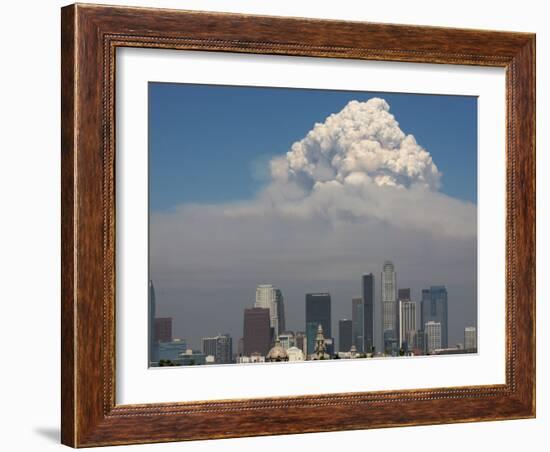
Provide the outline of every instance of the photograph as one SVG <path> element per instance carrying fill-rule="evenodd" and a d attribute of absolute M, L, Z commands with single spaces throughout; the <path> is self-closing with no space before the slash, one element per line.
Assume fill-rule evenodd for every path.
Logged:
<path fill-rule="evenodd" d="M 457 95 L 177 83 L 148 82 L 148 367 L 281 363 L 344 359 L 375 359 L 468 354 L 478 353 L 478 290 L 477 271 L 478 97 Z"/>

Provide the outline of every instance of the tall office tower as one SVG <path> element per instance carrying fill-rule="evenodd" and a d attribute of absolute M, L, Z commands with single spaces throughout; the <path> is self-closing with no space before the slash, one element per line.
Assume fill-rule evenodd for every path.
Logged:
<path fill-rule="evenodd" d="M 466 327 L 464 331 L 464 348 L 467 350 L 472 351 L 477 349 L 477 334 L 476 327 Z"/>
<path fill-rule="evenodd" d="M 217 347 L 216 362 L 225 364 L 233 362 L 233 344 L 232 337 L 228 333 L 218 336 Z"/>
<path fill-rule="evenodd" d="M 430 289 L 426 289 L 422 290 L 421 315 L 421 325 L 423 325 L 430 321 L 441 323 L 441 348 L 448 348 L 448 295 L 445 286 L 431 286 Z"/>
<path fill-rule="evenodd" d="M 430 353 L 434 350 L 442 348 L 447 348 L 442 346 L 442 326 L 440 322 L 429 321 L 424 324 L 424 330 L 426 334 L 426 339 L 427 343 L 426 345 L 427 353 Z"/>
<path fill-rule="evenodd" d="M 155 341 L 160 342 L 170 342 L 173 340 L 172 331 L 172 317 L 162 317 L 160 318 L 155 318 Z"/>
<path fill-rule="evenodd" d="M 307 322 L 306 325 L 306 345 L 307 351 L 306 356 L 313 354 L 315 349 L 315 340 L 319 323 L 315 322 Z"/>
<path fill-rule="evenodd" d="M 154 287 L 152 280 L 149 281 L 148 312 L 148 344 L 149 342 L 148 358 L 149 364 L 158 362 L 158 343 L 155 339 L 155 327 L 156 305 L 156 299 Z"/>
<path fill-rule="evenodd" d="M 232 337 L 228 334 L 213 336 L 215 337 L 202 338 L 202 351 L 207 356 L 214 356 L 216 364 L 228 364 L 232 362 Z"/>
<path fill-rule="evenodd" d="M 411 301 L 399 300 L 399 346 L 404 348 L 407 351 L 414 346 L 411 341 L 411 333 L 416 332 L 416 303 Z"/>
<path fill-rule="evenodd" d="M 306 332 L 302 331 L 297 331 L 295 334 L 295 346 L 301 350 L 305 354 L 303 355 L 307 355 L 307 339 Z"/>
<path fill-rule="evenodd" d="M 281 289 L 275 289 L 275 297 L 277 310 L 278 324 L 278 329 L 277 333 L 280 334 L 285 331 L 286 327 L 285 316 L 285 312 L 284 299 Z"/>
<path fill-rule="evenodd" d="M 364 307 L 362 298 L 352 298 L 352 326 L 353 342 L 358 352 L 364 352 Z"/>
<path fill-rule="evenodd" d="M 410 288 L 400 288 L 402 289 L 398 289 L 398 293 L 397 297 L 398 301 L 411 301 Z"/>
<path fill-rule="evenodd" d="M 349 352 L 353 344 L 352 326 L 353 324 L 352 320 L 344 319 L 339 320 L 339 338 L 338 347 L 340 352 Z"/>
<path fill-rule="evenodd" d="M 244 356 L 250 356 L 254 353 L 258 353 L 265 357 L 271 347 L 271 337 L 270 316 L 270 312 L 268 308 L 256 308 L 249 308 L 244 310 L 243 335 L 244 347 L 243 345 Z"/>
<path fill-rule="evenodd" d="M 284 317 L 284 299 L 281 291 L 270 284 L 257 285 L 256 294 L 256 298 L 254 307 L 261 308 L 267 308 L 270 312 L 270 325 L 273 330 L 274 340 L 281 333 L 283 332 L 285 324 Z"/>
<path fill-rule="evenodd" d="M 362 275 L 362 291 L 363 313 L 364 318 L 363 323 L 363 331 L 364 343 L 363 350 L 366 352 L 370 352 L 374 346 L 374 275 L 371 273 Z"/>
<path fill-rule="evenodd" d="M 392 342 L 396 343 L 398 339 L 398 333 L 397 322 L 398 318 L 396 298 L 396 275 L 392 261 L 386 261 L 384 264 L 381 276 L 381 294 L 383 317 L 383 338 L 386 352 L 388 348 L 387 343 Z"/>
<path fill-rule="evenodd" d="M 399 336 L 401 332 L 400 315 L 401 315 L 400 308 L 400 301 L 411 301 L 411 292 L 410 288 L 401 288 L 397 290 L 397 318 L 396 323 L 398 335 Z M 400 341 L 399 348 L 404 344 Z M 406 335 L 403 339 L 407 341 Z M 416 308 L 415 311 L 416 313 Z"/>
<path fill-rule="evenodd" d="M 331 328 L 331 297 L 329 293 L 308 293 L 305 298 L 306 304 L 306 311 L 305 315 L 306 323 L 306 332 L 308 323 L 316 323 L 316 329 L 320 323 L 324 333 L 324 337 L 327 338 L 332 339 Z M 310 338 L 308 333 L 308 343 Z M 315 337 L 311 338 L 314 342 Z"/>
<path fill-rule="evenodd" d="M 214 356 L 215 358 L 217 346 L 217 337 L 208 337 L 206 338 L 202 338 L 201 343 L 202 341 L 202 351 L 204 355 L 209 356 Z"/>

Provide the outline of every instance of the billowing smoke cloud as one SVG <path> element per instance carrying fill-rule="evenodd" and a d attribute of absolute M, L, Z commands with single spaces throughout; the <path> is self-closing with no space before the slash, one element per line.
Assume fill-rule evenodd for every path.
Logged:
<path fill-rule="evenodd" d="M 272 174 L 275 181 L 279 183 L 293 182 L 307 190 L 334 181 L 344 185 L 365 185 L 370 184 L 406 188 L 417 186 L 433 189 L 439 188 L 440 174 L 429 153 L 416 143 L 414 136 L 403 133 L 393 115 L 389 113 L 389 105 L 384 99 L 373 98 L 366 102 L 350 101 L 342 111 L 328 117 L 323 124 L 317 123 L 305 138 L 293 144 L 291 150 L 283 157 L 272 161 Z"/>
<path fill-rule="evenodd" d="M 445 284 L 450 290 L 450 316 L 475 316 L 476 296 L 476 208 L 474 204 L 447 196 L 439 190 L 442 176 L 428 151 L 401 130 L 386 101 L 377 97 L 365 102 L 352 101 L 339 112 L 316 125 L 285 154 L 269 161 L 270 181 L 254 199 L 217 205 L 183 204 L 168 212 L 152 213 L 150 227 L 150 269 L 166 308 L 165 315 L 176 315 L 176 332 L 197 344 L 201 336 L 229 331 L 237 339 L 242 333 L 242 310 L 252 305 L 256 283 L 274 283 L 282 289 L 287 300 L 287 325 L 292 329 L 303 330 L 303 298 L 305 292 L 329 290 L 333 296 L 333 319 L 350 316 L 351 297 L 360 293 L 359 275 L 370 272 L 378 275 L 385 259 L 392 259 L 396 266 L 399 284 L 413 289 L 413 298 L 418 299 L 420 289 L 431 284 Z M 462 334 L 464 322 L 451 323 L 451 341 Z"/>
<path fill-rule="evenodd" d="M 402 228 L 427 229 L 436 234 L 450 236 L 472 236 L 475 232 L 475 208 L 473 204 L 451 198 L 438 191 L 441 176 L 430 154 L 417 143 L 414 136 L 403 133 L 384 99 L 373 98 L 366 102 L 350 101 L 343 110 L 328 117 L 323 124 L 317 123 L 302 140 L 294 143 L 286 155 L 275 158 L 270 162 L 272 181 L 255 201 L 226 205 L 223 210 L 227 216 L 281 215 L 302 218 L 315 218 L 319 221 L 329 221 L 334 224 L 375 220 L 393 224 Z"/>

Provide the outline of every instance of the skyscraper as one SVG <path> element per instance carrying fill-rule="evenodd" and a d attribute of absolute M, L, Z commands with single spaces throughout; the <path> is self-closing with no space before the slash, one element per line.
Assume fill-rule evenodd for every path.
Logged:
<path fill-rule="evenodd" d="M 256 293 L 256 297 L 254 307 L 261 308 L 267 308 L 270 312 L 270 325 L 273 330 L 274 339 L 281 333 L 284 331 L 285 324 L 284 313 L 284 299 L 281 290 L 276 288 L 270 284 L 262 284 L 257 286 Z"/>
<path fill-rule="evenodd" d="M 398 288 L 398 293 L 397 297 L 398 301 L 411 301 L 410 288 L 400 288 L 399 290 Z"/>
<path fill-rule="evenodd" d="M 278 325 L 278 334 L 280 334 L 286 330 L 285 314 L 284 299 L 281 289 L 275 289 L 275 296 L 277 309 Z"/>
<path fill-rule="evenodd" d="M 339 320 L 339 338 L 338 347 L 340 352 L 349 352 L 353 344 L 352 325 L 352 320 L 344 319 Z"/>
<path fill-rule="evenodd" d="M 363 313 L 363 329 L 364 345 L 362 350 L 366 352 L 370 352 L 374 345 L 374 277 L 372 273 L 362 275 L 362 291 Z"/>
<path fill-rule="evenodd" d="M 213 336 L 215 337 L 202 338 L 202 351 L 207 356 L 209 355 L 214 356 L 216 364 L 227 364 L 233 362 L 232 351 L 232 337 L 228 334 Z"/>
<path fill-rule="evenodd" d="M 393 342 L 397 342 L 398 338 L 396 295 L 396 274 L 393 263 L 387 260 L 384 264 L 381 276 L 381 294 L 383 318 L 383 338 L 386 351 L 388 351 L 388 343 Z"/>
<path fill-rule="evenodd" d="M 448 348 L 448 295 L 445 286 L 431 286 L 430 289 L 426 289 L 422 290 L 421 315 L 421 324 L 423 325 L 430 321 L 441 323 L 441 348 Z"/>
<path fill-rule="evenodd" d="M 477 349 L 477 334 L 476 327 L 470 326 L 472 327 L 466 327 L 464 331 L 464 348 L 469 351 L 472 351 Z"/>
<path fill-rule="evenodd" d="M 306 296 L 306 324 L 311 322 L 321 324 L 325 338 L 332 338 L 331 327 L 331 297 L 329 293 L 308 293 Z"/>
<path fill-rule="evenodd" d="M 352 298 L 352 326 L 353 342 L 358 352 L 364 352 L 364 307 L 362 298 Z"/>
<path fill-rule="evenodd" d="M 411 301 L 399 300 L 399 346 L 407 350 L 414 345 L 408 343 L 411 342 L 412 335 L 410 334 L 416 332 L 416 303 Z"/>
<path fill-rule="evenodd" d="M 156 305 L 156 299 L 154 287 L 152 280 L 149 281 L 148 300 L 148 341 L 149 345 L 148 356 L 148 365 L 158 362 L 158 343 L 155 339 L 155 327 Z"/>
<path fill-rule="evenodd" d="M 442 347 L 442 326 L 440 322 L 429 321 L 424 324 L 424 332 L 425 330 L 427 344 L 426 345 L 427 353 L 430 353 L 437 349 L 445 348 L 447 347 Z"/>
<path fill-rule="evenodd" d="M 306 322 L 306 347 L 307 351 L 306 355 L 308 356 L 314 353 L 315 347 L 315 341 L 319 324 L 316 322 Z"/>
<path fill-rule="evenodd" d="M 201 339 L 202 345 L 202 352 L 207 356 L 214 356 L 215 358 L 216 352 L 216 347 L 217 337 L 206 337 Z"/>
<path fill-rule="evenodd" d="M 155 341 L 158 342 L 165 342 L 163 343 L 171 342 L 173 338 L 172 333 L 172 317 L 163 317 L 159 318 L 155 318 Z"/>
<path fill-rule="evenodd" d="M 244 310 L 243 337 L 243 349 L 245 356 L 250 356 L 254 353 L 258 353 L 265 357 L 271 346 L 270 312 L 268 308 L 250 308 Z"/>

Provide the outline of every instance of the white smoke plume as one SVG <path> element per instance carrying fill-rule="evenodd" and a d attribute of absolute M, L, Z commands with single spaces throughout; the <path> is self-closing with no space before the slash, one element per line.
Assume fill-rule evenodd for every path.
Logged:
<path fill-rule="evenodd" d="M 431 189 L 439 189 L 440 174 L 429 153 L 418 145 L 413 135 L 407 135 L 400 129 L 399 124 L 391 113 L 388 103 L 380 98 L 373 98 L 365 102 L 351 101 L 338 113 L 330 115 L 323 124 L 317 123 L 303 139 L 293 144 L 290 151 L 284 157 L 276 159 L 272 162 L 272 174 L 274 181 L 283 183 L 294 182 L 306 189 L 325 183 L 335 181 L 344 185 L 374 184 L 378 186 L 389 186 L 407 188 L 417 185 Z"/>
<path fill-rule="evenodd" d="M 226 217 L 273 217 L 273 221 L 280 221 L 281 216 L 330 222 L 334 226 L 352 222 L 377 221 L 404 229 L 412 229 L 426 231 L 442 236 L 473 237 L 476 231 L 475 206 L 471 203 L 452 198 L 439 191 L 441 175 L 429 152 L 417 143 L 413 135 L 407 135 L 401 130 L 386 101 L 379 98 L 373 98 L 365 102 L 351 101 L 338 113 L 330 115 L 323 123 L 316 123 L 302 140 L 295 142 L 286 154 L 270 161 L 271 181 L 255 200 L 224 205 L 223 210 Z"/>

